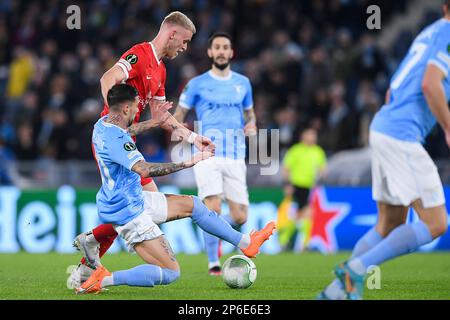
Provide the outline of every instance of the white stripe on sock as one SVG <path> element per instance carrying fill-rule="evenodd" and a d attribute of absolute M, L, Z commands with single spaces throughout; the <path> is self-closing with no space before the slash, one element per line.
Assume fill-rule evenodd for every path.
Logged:
<path fill-rule="evenodd" d="M 162 268 L 160 267 L 159 266 L 160 276 L 160 280 L 159 285 L 161 285 L 163 280 Z"/>

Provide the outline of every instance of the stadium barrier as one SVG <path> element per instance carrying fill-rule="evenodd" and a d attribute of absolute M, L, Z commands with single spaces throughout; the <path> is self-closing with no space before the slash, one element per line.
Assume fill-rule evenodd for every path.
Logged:
<path fill-rule="evenodd" d="M 55 190 L 21 190 L 15 187 L 0 187 L 0 252 L 7 253 L 17 252 L 21 250 L 33 253 L 43 253 L 51 251 L 62 253 L 73 253 L 72 241 L 78 233 L 89 230 L 99 224 L 95 202 L 96 189 L 76 189 L 67 185 Z M 314 190 L 310 197 L 313 221 L 310 231 L 310 247 L 329 254 L 339 250 L 350 250 L 356 242 L 376 221 L 376 205 L 371 199 L 371 191 L 369 187 L 319 187 Z M 279 206 L 283 199 L 283 192 L 278 188 L 250 188 L 250 200 L 249 219 L 240 231 L 247 232 L 262 227 L 267 221 L 278 219 Z M 202 231 L 193 224 L 189 218 L 164 224 L 161 226 L 176 253 L 196 254 L 203 250 L 203 240 Z M 450 232 L 420 249 L 425 251 L 438 250 L 450 250 Z M 277 233 L 263 246 L 262 253 L 275 254 L 282 250 Z M 171 186 L 162 186 L 161 191 L 167 193 L 195 194 L 195 189 L 181 189 Z M 113 253 L 126 249 L 122 240 L 115 242 L 109 252 Z M 225 254 L 235 250 L 230 244 L 223 242 L 223 250 Z M 450 199 L 450 188 L 446 187 L 445 191 L 448 204 Z M 412 221 L 418 218 L 412 211 L 407 220 Z M 228 207 L 224 203 L 222 211 L 225 215 L 228 211 Z"/>

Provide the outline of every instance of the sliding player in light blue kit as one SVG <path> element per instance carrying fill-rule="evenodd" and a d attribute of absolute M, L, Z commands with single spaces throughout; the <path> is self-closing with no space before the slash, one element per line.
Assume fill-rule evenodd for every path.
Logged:
<path fill-rule="evenodd" d="M 174 115 L 179 122 L 183 121 L 189 110 L 195 109 L 198 121 L 201 126 L 201 134 L 213 140 L 216 146 L 215 157 L 203 161 L 194 167 L 194 172 L 198 189 L 198 195 L 210 210 L 220 213 L 222 196 L 227 200 L 231 213 L 222 217 L 234 227 L 241 225 L 247 221 L 249 199 L 246 180 L 245 147 L 245 135 L 255 135 L 257 130 L 256 125 L 256 120 L 253 107 L 252 88 L 248 78 L 231 70 L 230 64 L 233 54 L 231 39 L 227 33 L 217 32 L 210 37 L 208 43 L 208 55 L 212 61 L 212 66 L 210 70 L 190 80 L 180 97 L 179 105 Z M 221 275 L 219 256 L 219 238 L 204 232 L 206 250 L 209 262 L 208 267 L 210 275 Z"/>
<path fill-rule="evenodd" d="M 390 87 L 386 95 L 386 103 L 375 116 L 370 128 L 370 144 L 372 151 L 372 195 L 378 206 L 378 220 L 376 225 L 358 241 L 349 260 L 335 268 L 336 279 L 319 295 L 318 299 L 362 299 L 365 275 L 369 267 L 412 252 L 445 233 L 448 226 L 443 188 L 436 166 L 422 145 L 425 139 L 437 121 L 445 132 L 446 143 L 450 146 L 450 113 L 447 102 L 450 97 L 450 0 L 446 0 L 443 6 L 445 16 L 427 27 L 417 36 L 390 82 Z M 417 222 L 406 224 L 409 207 L 413 208 L 420 218 Z"/>
<path fill-rule="evenodd" d="M 224 220 L 214 212 L 208 209 L 198 197 L 171 195 L 155 192 L 143 191 L 140 182 L 140 177 L 158 176 L 165 175 L 187 168 L 213 155 L 213 151 L 210 147 L 194 155 L 190 160 L 177 163 L 147 163 L 137 149 L 127 128 L 131 125 L 138 111 L 139 97 L 135 88 L 126 84 L 116 84 L 108 91 L 107 100 L 110 109 L 109 114 L 98 120 L 94 127 L 93 136 L 93 146 L 103 182 L 96 198 L 99 217 L 103 223 L 111 223 L 116 231 L 125 241 L 129 250 L 137 253 L 145 263 L 134 268 L 110 273 L 103 265 L 98 266 L 91 276 L 75 291 L 79 294 L 101 292 L 104 287 L 121 285 L 151 287 L 158 285 L 166 285 L 177 280 L 180 275 L 180 268 L 170 247 L 158 225 L 168 221 L 190 217 L 200 228 L 225 240 L 240 248 L 247 257 L 255 257 L 260 247 L 270 236 L 275 228 L 275 223 L 270 221 L 264 229 L 248 235 L 236 231 Z M 171 106 L 170 102 L 157 103 L 152 109 L 152 118 L 156 126 L 163 125 L 170 115 L 167 111 Z"/>

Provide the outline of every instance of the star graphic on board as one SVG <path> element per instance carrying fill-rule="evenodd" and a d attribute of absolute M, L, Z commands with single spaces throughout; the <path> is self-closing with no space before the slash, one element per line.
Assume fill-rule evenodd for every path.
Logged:
<path fill-rule="evenodd" d="M 311 208 L 312 224 L 310 239 L 310 245 L 317 246 L 322 252 L 334 252 L 337 247 L 335 237 L 335 228 L 339 223 L 347 214 L 350 210 L 350 206 L 346 203 L 329 203 L 326 197 L 325 188 L 315 188 L 312 192 L 312 196 L 310 204 Z"/>

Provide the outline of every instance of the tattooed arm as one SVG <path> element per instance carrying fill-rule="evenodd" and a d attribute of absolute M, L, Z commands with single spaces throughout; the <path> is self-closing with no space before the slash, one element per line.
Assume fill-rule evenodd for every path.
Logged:
<path fill-rule="evenodd" d="M 256 118 L 253 107 L 252 109 L 246 110 L 244 112 L 245 124 L 244 129 L 244 133 L 249 136 L 252 135 L 256 135 L 257 131 L 256 120 Z"/>
<path fill-rule="evenodd" d="M 143 177 L 151 177 L 167 175 L 181 170 L 187 168 L 186 164 L 184 162 L 178 163 L 149 163 L 142 160 L 136 163 L 131 169 L 138 174 Z"/>
<path fill-rule="evenodd" d="M 137 123 L 134 124 L 129 127 L 128 128 L 128 132 L 129 132 L 131 136 L 135 136 L 139 134 L 152 128 L 158 127 L 160 124 L 156 121 L 153 120 L 155 119 L 149 119 L 151 120 L 144 121 Z"/>
<path fill-rule="evenodd" d="M 208 138 L 197 134 L 187 128 L 177 120 L 177 118 L 173 116 L 169 113 L 166 119 L 161 125 L 162 129 L 168 130 L 172 132 L 172 141 L 185 141 L 191 144 L 194 144 L 198 150 L 203 151 L 207 150 L 213 152 L 214 152 L 215 146 L 213 142 Z M 156 103 L 151 103 L 151 110 L 158 105 Z M 175 115 L 180 117 L 180 115 L 176 113 Z M 152 112 L 152 118 L 153 116 L 153 110 Z"/>
<path fill-rule="evenodd" d="M 137 162 L 131 169 L 132 171 L 137 173 L 143 177 L 151 177 L 167 175 L 193 166 L 200 161 L 205 160 L 213 155 L 210 151 L 205 151 L 196 154 L 189 160 L 178 163 L 150 163 L 143 160 Z"/>
<path fill-rule="evenodd" d="M 138 122 L 140 123 L 135 123 L 129 127 L 128 126 L 128 131 L 130 135 L 135 136 L 145 131 L 155 127 L 162 126 L 167 120 L 172 115 L 167 111 L 172 108 L 173 104 L 172 102 L 165 101 L 155 104 L 153 104 L 151 108 L 152 112 L 152 119 L 146 121 Z"/>

